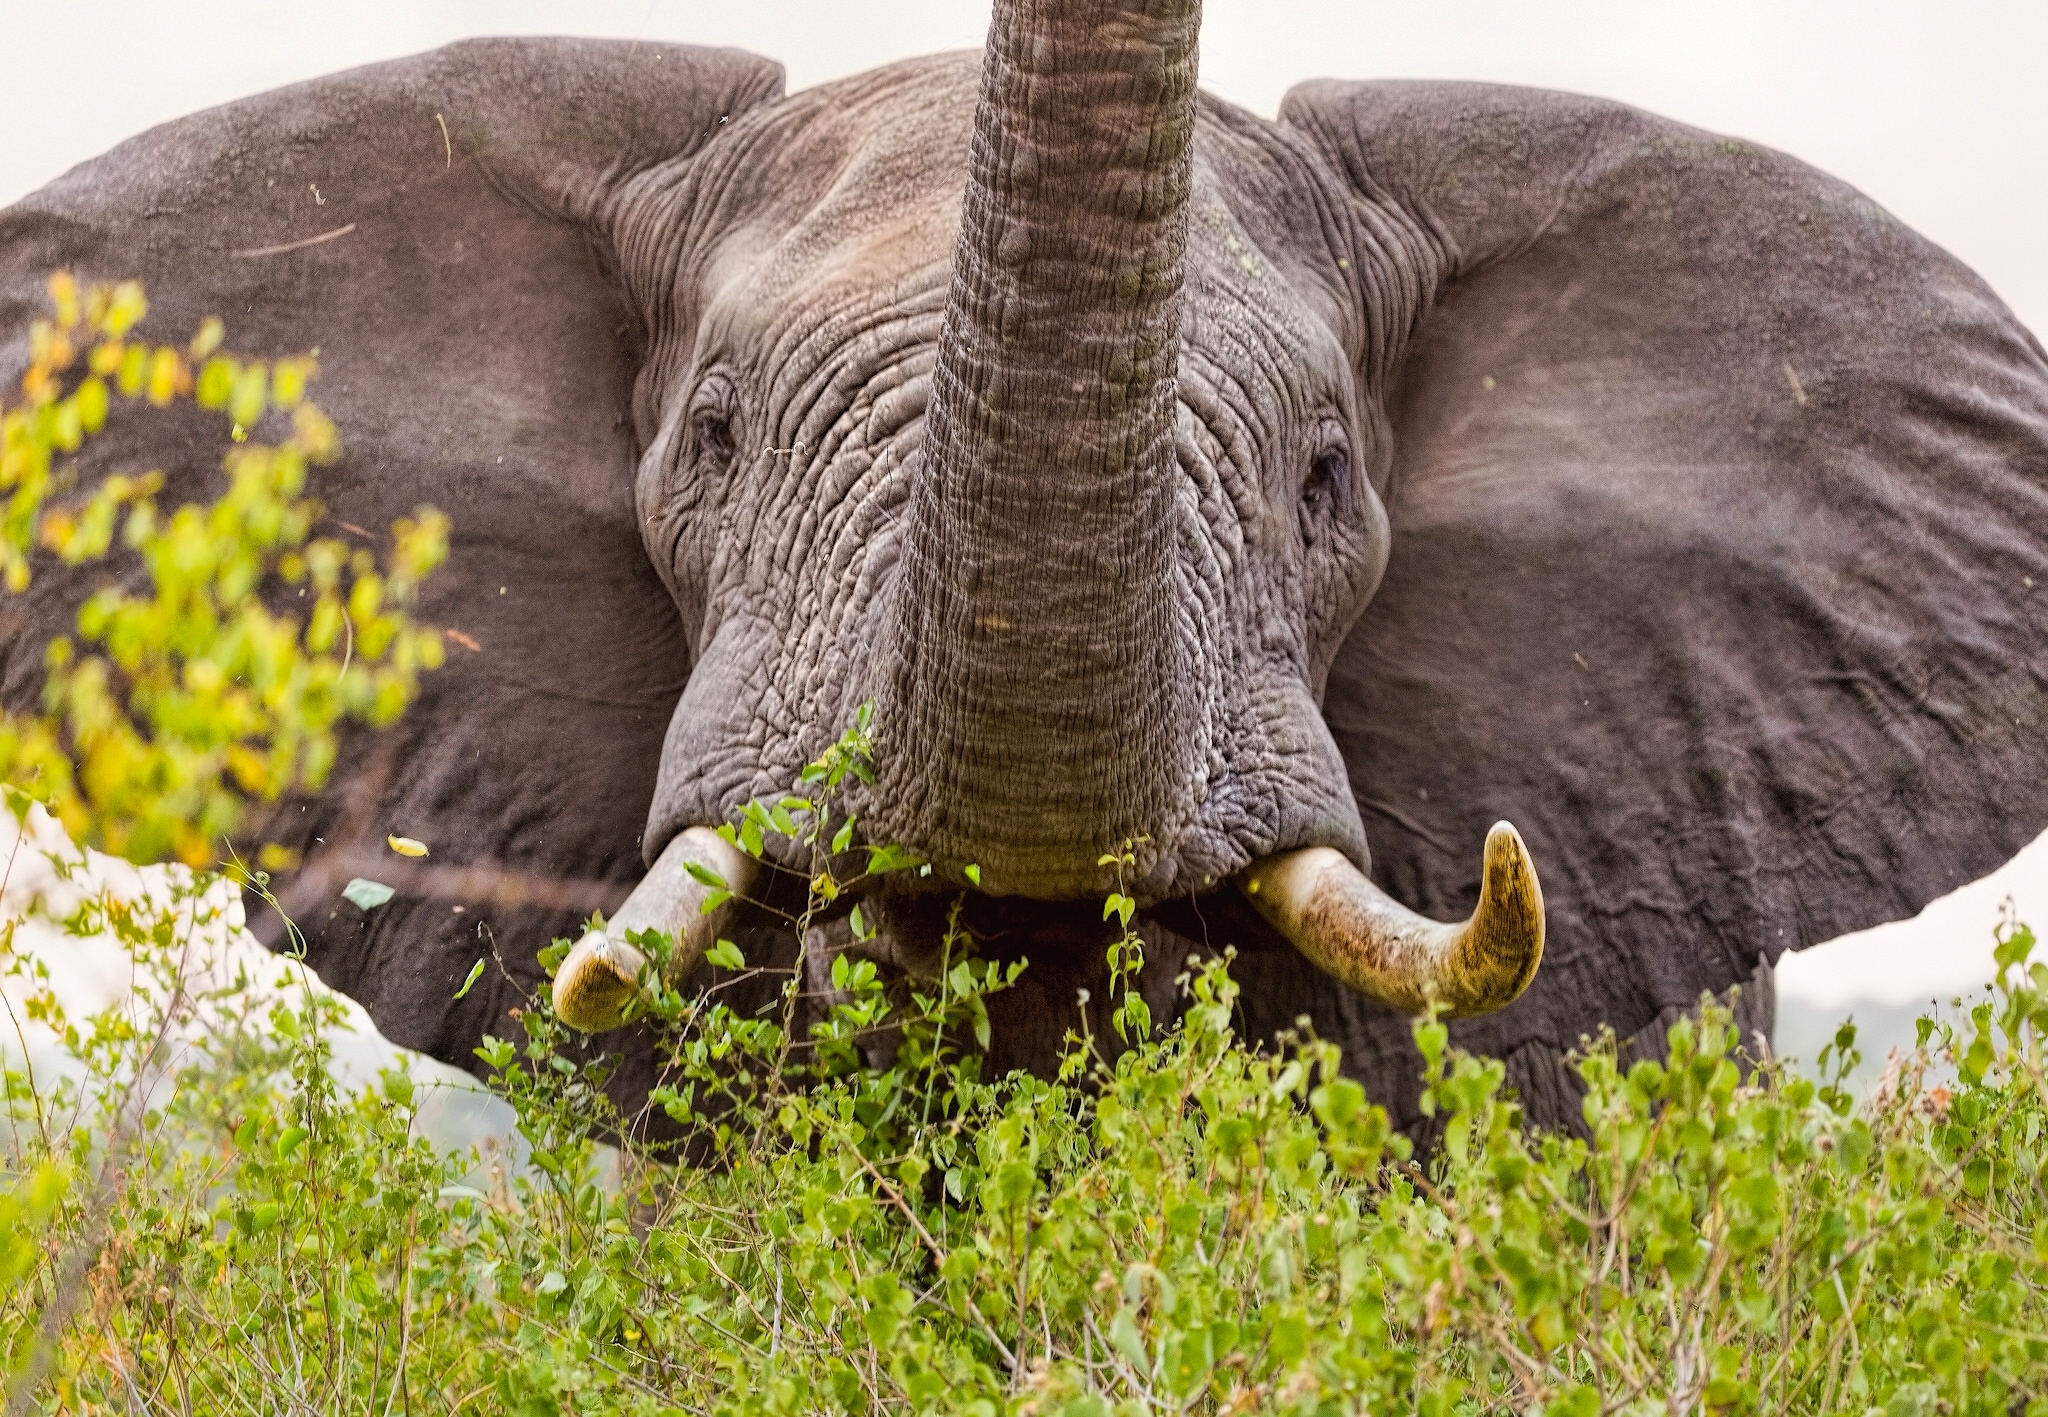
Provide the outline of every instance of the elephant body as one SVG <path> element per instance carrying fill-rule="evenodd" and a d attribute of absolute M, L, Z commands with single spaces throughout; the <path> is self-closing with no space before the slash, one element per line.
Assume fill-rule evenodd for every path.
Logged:
<path fill-rule="evenodd" d="M 331 791 L 284 804 L 262 829 L 308 861 L 280 890 L 324 979 L 362 1001 L 392 1040 L 459 1063 L 540 978 L 536 949 L 622 899 L 677 835 L 785 788 L 866 702 L 876 703 L 881 787 L 856 802 L 864 832 L 930 858 L 930 891 L 962 889 L 986 951 L 1033 960 L 997 1022 L 999 1060 L 1042 1064 L 1103 976 L 1100 856 L 1132 841 L 1153 994 L 1188 951 L 1237 947 L 1246 1030 L 1264 1036 L 1305 1016 L 1408 1126 L 1420 1068 L 1402 1015 L 1322 976 L 1229 885 L 1254 861 L 1323 846 L 1424 914 L 1472 910 L 1488 822 L 1512 818 L 1543 873 L 1548 951 L 1528 992 L 1453 1036 L 1503 1058 L 1540 1121 L 1574 1115 L 1562 1055 L 1603 1025 L 1649 1049 L 1674 1011 L 1741 984 L 1748 1022 L 1769 1034 L 1769 966 L 1782 952 L 1901 915 L 2003 862 L 2048 824 L 2039 578 L 2048 562 L 2048 357 L 1975 276 L 1852 190 L 1784 156 L 1589 98 L 1478 85 L 1320 82 L 1295 89 L 1272 122 L 1193 92 L 1192 20 L 1101 6 L 1000 8 L 989 54 L 918 59 L 785 97 L 776 65 L 731 51 L 566 40 L 477 41 L 254 98 L 152 130 L 0 214 L 0 373 L 14 373 L 49 270 L 146 280 L 158 329 L 222 314 L 238 348 L 281 353 L 315 343 L 346 455 L 317 488 L 336 523 L 376 528 L 428 501 L 453 518 L 452 552 L 419 612 L 464 636 L 398 730 L 351 742 Z M 436 864 L 489 867 L 501 888 L 461 900 L 394 858 L 392 903 L 367 913 L 338 899 L 337 846 L 393 830 L 431 842 Z M 3 651 L 8 702 L 34 700 L 44 642 L 90 586 L 53 566 L 16 603 Z M 188 500 L 217 475 L 197 426 L 185 451 L 123 445 L 117 421 L 87 468 L 160 464 Z M 939 894 L 876 899 L 909 940 Z M 514 975 L 453 999 L 491 940 Z M 787 960 L 796 942 L 743 919 L 749 952 Z"/>

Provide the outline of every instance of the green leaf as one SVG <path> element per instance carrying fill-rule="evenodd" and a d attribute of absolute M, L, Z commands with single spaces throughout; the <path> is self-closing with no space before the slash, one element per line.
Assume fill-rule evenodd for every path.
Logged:
<path fill-rule="evenodd" d="M 262 416 L 267 404 L 269 370 L 264 364 L 256 363 L 241 370 L 234 383 L 228 401 L 230 415 L 234 422 L 246 428 L 252 428 Z"/>
<path fill-rule="evenodd" d="M 981 873 L 978 865 L 970 863 L 963 867 L 963 874 L 968 881 L 978 889 L 981 884 Z"/>
<path fill-rule="evenodd" d="M 869 846 L 868 873 L 874 875 L 884 874 L 925 864 L 918 857 L 901 847 L 893 845 Z"/>
<path fill-rule="evenodd" d="M 836 854 L 845 852 L 850 848 L 855 828 L 856 819 L 849 816 L 832 838 L 832 851 Z"/>
<path fill-rule="evenodd" d="M 483 975 L 486 967 L 486 962 L 485 958 L 479 958 L 473 965 L 462 985 L 452 997 L 456 1000 L 464 998 Z"/>
<path fill-rule="evenodd" d="M 692 878 L 702 884 L 715 889 L 724 890 L 728 889 L 726 880 L 720 873 L 697 861 L 685 859 L 685 869 Z"/>
<path fill-rule="evenodd" d="M 367 912 L 387 904 L 396 893 L 393 887 L 365 878 L 358 877 L 351 880 L 342 890 L 343 897 L 363 911 Z"/>
<path fill-rule="evenodd" d="M 746 968 L 746 961 L 743 954 L 733 941 L 720 938 L 706 953 L 705 958 L 714 965 L 731 970 L 742 970 Z"/>
<path fill-rule="evenodd" d="M 1125 1306 L 1119 1308 L 1112 1320 L 1109 1335 L 1111 1344 L 1141 1378 L 1150 1376 L 1151 1363 L 1131 1309 Z"/>
<path fill-rule="evenodd" d="M 1563 1391 L 1544 1408 L 1544 1417 L 1599 1417 L 1601 1410 L 1600 1395 L 1598 1389 L 1590 1385 L 1576 1385 Z"/>
<path fill-rule="evenodd" d="M 239 373 L 239 364 L 230 357 L 216 356 L 204 363 L 196 379 L 195 400 L 199 407 L 210 410 L 219 410 L 227 405 Z"/>

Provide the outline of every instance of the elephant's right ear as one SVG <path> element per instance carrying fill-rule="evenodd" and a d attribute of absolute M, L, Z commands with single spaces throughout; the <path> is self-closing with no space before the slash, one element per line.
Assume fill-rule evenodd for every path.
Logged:
<path fill-rule="evenodd" d="M 466 908 L 409 887 L 408 862 L 381 861 L 399 897 L 369 915 L 339 901 L 337 880 L 300 893 L 296 908 L 321 974 L 365 1003 L 393 1040 L 459 1060 L 513 996 L 483 988 L 451 1006 L 487 922 L 530 980 L 535 946 L 569 929 L 611 881 L 619 898 L 641 871 L 639 844 L 663 732 L 689 666 L 671 602 L 645 559 L 634 516 L 632 396 L 640 329 L 589 219 L 614 184 L 656 164 L 683 162 L 716 140 L 726 120 L 781 93 L 780 66 L 733 50 L 575 40 L 476 41 L 287 88 L 171 123 L 129 141 L 0 214 L 0 377 L 17 378 L 50 271 L 66 267 L 88 281 L 140 277 L 152 301 L 145 334 L 181 343 L 205 316 L 221 316 L 237 353 L 267 358 L 317 347 L 322 371 L 313 395 L 341 428 L 345 456 L 312 487 L 330 511 L 319 532 L 381 546 L 393 520 L 431 503 L 453 520 L 450 561 L 427 585 L 420 618 L 449 629 L 449 664 L 429 676 L 364 804 L 375 843 L 388 831 L 428 841 L 436 870 L 478 864 L 533 880 L 580 880 L 582 894 L 549 910 L 477 889 Z M 218 496 L 223 428 L 193 419 L 181 448 L 151 419 L 150 443 L 125 442 L 120 420 L 87 447 L 85 474 L 163 466 L 168 505 Z M 54 568 L 13 611 L 4 651 L 7 701 L 31 704 L 41 685 L 41 641 L 65 628 L 65 610 L 88 586 Z M 265 833 L 319 861 L 374 756 L 347 749 L 329 794 Z"/>
<path fill-rule="evenodd" d="M 1318 148 L 1361 217 L 1399 233 L 1434 288 L 1385 396 L 1393 437 L 1389 572 L 1333 669 L 1325 711 L 1351 771 L 1382 882 L 1409 905 L 1452 918 L 1471 907 L 1487 823 L 1507 816 L 1526 834 L 1549 902 L 1550 946 L 1534 987 L 1500 1014 L 1458 1026 L 1463 1040 L 1504 1057 L 1539 1043 L 1551 1058 L 1600 1021 L 1627 1036 L 1671 1008 L 1749 978 L 1759 959 L 1904 915 L 2007 860 L 2048 824 L 2048 357 L 1981 280 L 1852 189 L 1784 155 L 1588 97 L 1468 84 L 1315 82 L 1289 94 L 1281 118 Z"/>

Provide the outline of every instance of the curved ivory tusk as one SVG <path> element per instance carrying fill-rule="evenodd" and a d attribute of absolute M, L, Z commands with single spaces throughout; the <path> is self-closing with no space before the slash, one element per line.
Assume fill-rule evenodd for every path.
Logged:
<path fill-rule="evenodd" d="M 1463 923 L 1440 923 L 1424 918 L 1392 899 L 1336 850 L 1309 847 L 1256 861 L 1236 877 L 1254 907 L 1312 963 L 1338 981 L 1409 1014 L 1423 1013 L 1433 998 L 1447 1017 L 1469 1016 L 1501 1008 L 1519 996 L 1534 978 L 1543 951 L 1545 926 L 1541 888 L 1524 843 L 1512 824 L 1497 822 L 1487 835 L 1481 896 L 1472 916 Z"/>
<path fill-rule="evenodd" d="M 620 1026 L 627 1005 L 636 995 L 647 958 L 625 938 L 628 931 L 667 930 L 676 940 L 668 977 L 682 979 L 698 965 L 732 915 L 733 901 L 726 901 L 707 914 L 702 905 L 713 889 L 689 873 L 691 862 L 721 877 L 735 897 L 752 888 L 761 864 L 725 841 L 708 827 L 691 827 L 675 836 L 603 930 L 591 931 L 575 944 L 554 977 L 553 998 L 556 1015 L 575 1029 L 595 1033 Z"/>

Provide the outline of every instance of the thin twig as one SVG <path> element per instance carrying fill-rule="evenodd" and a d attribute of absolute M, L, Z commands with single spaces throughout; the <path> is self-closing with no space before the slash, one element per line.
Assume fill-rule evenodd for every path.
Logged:
<path fill-rule="evenodd" d="M 861 1156 L 861 1165 L 880 1188 L 885 1197 L 907 1218 L 932 1257 L 934 1264 L 943 1269 L 947 1255 L 897 1189 L 889 1183 L 866 1157 Z M 1017 1358 L 970 1302 L 967 1313 L 986 1338 L 996 1347 L 1013 1373 L 1020 1372 Z"/>
<path fill-rule="evenodd" d="M 233 259 L 254 259 L 287 253 L 322 244 L 352 233 L 357 229 L 357 223 L 351 222 L 344 226 L 321 234 L 296 241 L 272 246 L 234 251 L 229 253 Z"/>

